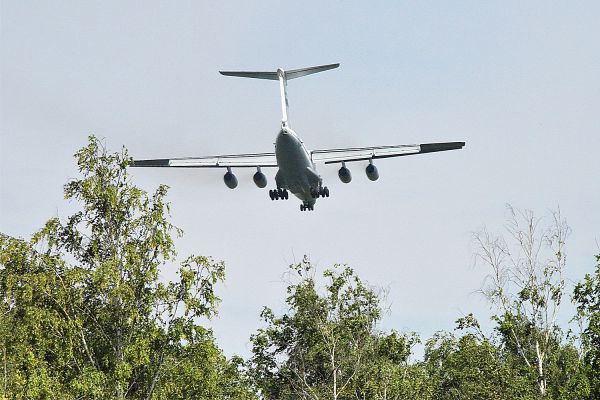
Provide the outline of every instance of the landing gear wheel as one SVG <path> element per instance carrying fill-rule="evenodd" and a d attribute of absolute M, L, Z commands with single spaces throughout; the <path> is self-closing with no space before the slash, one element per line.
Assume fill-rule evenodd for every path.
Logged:
<path fill-rule="evenodd" d="M 300 210 L 303 211 L 313 211 L 314 209 L 314 204 L 307 204 L 305 203 L 300 205 Z"/>
<path fill-rule="evenodd" d="M 329 189 L 326 187 L 320 187 L 317 189 L 311 188 L 310 191 L 311 197 L 314 198 L 325 197 L 329 197 Z"/>
<path fill-rule="evenodd" d="M 269 190 L 269 195 L 272 201 L 273 200 L 286 200 L 289 198 L 289 194 L 287 190 L 287 189 L 278 188 L 273 190 Z"/>
<path fill-rule="evenodd" d="M 279 198 L 283 200 L 283 199 L 286 200 L 290 197 L 289 196 L 287 189 L 283 189 L 279 188 L 277 191 Z"/>

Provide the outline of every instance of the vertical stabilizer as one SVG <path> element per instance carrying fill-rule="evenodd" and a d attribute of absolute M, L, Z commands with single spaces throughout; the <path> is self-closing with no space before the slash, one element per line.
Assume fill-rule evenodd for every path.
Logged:
<path fill-rule="evenodd" d="M 287 85 L 286 72 L 281 68 L 277 70 L 277 75 L 279 80 L 280 90 L 280 95 L 282 114 L 282 128 L 288 128 L 288 108 L 289 104 L 287 96 Z"/>
<path fill-rule="evenodd" d="M 272 80 L 279 80 L 280 88 L 280 93 L 282 113 L 282 127 L 288 127 L 288 105 L 289 105 L 287 97 L 287 80 L 297 78 L 316 73 L 340 67 L 338 63 L 286 71 L 280 68 L 275 72 L 262 72 L 240 71 L 219 71 L 223 75 L 250 78 Z"/>

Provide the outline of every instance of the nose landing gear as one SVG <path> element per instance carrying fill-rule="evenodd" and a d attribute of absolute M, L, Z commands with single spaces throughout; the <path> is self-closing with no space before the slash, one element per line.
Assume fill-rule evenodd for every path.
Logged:
<path fill-rule="evenodd" d="M 303 211 L 313 211 L 314 209 L 314 205 L 308 204 L 301 204 L 300 206 L 300 210 Z"/>

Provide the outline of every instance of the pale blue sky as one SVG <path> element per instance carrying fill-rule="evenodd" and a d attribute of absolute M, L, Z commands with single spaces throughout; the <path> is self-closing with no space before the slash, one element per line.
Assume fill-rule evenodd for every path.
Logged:
<path fill-rule="evenodd" d="M 347 186 L 337 180 L 335 166 L 320 168 L 333 197 L 318 202 L 314 213 L 299 213 L 296 201 L 270 202 L 267 191 L 254 188 L 250 171 L 239 171 L 240 186 L 232 192 L 222 184 L 222 171 L 133 169 L 134 182 L 150 191 L 160 183 L 170 184 L 174 223 L 187 233 L 178 243 L 181 255 L 193 252 L 227 261 L 227 280 L 220 290 L 223 302 L 213 325 L 220 344 L 228 354 L 249 354 L 248 338 L 260 324 L 259 313 L 264 304 L 281 312 L 286 288 L 281 278 L 288 264 L 308 253 L 321 270 L 335 263 L 348 263 L 370 284 L 388 287 L 391 310 L 381 326 L 402 331 L 416 330 L 427 338 L 437 329 L 451 329 L 457 316 L 473 311 L 483 319 L 490 315 L 486 304 L 476 292 L 486 271 L 472 268 L 471 232 L 486 224 L 492 229 L 501 228 L 507 202 L 543 213 L 559 204 L 573 230 L 568 245 L 568 278 L 576 280 L 592 269 L 599 237 L 600 57 L 600 2 L 481 2 L 213 2 L 1 1 L 0 53 L 0 232 L 26 237 L 52 216 L 67 216 L 72 207 L 62 199 L 62 185 L 77 173 L 72 153 L 85 144 L 88 133 L 105 137 L 110 148 L 128 147 L 132 155 L 145 158 L 270 151 L 281 119 L 276 83 L 221 77 L 218 69 L 276 69 L 340 62 L 340 69 L 289 82 L 290 122 L 309 148 L 321 148 L 464 140 L 465 150 L 379 161 L 380 181 L 368 182 L 359 164 L 350 166 L 355 180 Z"/>

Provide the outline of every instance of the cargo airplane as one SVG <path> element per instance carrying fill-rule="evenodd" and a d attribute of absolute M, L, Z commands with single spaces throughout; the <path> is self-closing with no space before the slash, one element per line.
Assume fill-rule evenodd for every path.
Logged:
<path fill-rule="evenodd" d="M 313 211 L 316 200 L 320 197 L 325 198 L 331 196 L 328 187 L 323 185 L 323 180 L 317 171 L 316 164 L 341 164 L 338 175 L 342 182 L 349 183 L 352 178 L 350 170 L 346 167 L 346 163 L 358 161 L 368 162 L 365 172 L 369 180 L 374 181 L 380 176 L 373 160 L 378 159 L 450 150 L 461 149 L 465 142 L 453 142 L 328 149 L 309 151 L 296 133 L 289 126 L 288 115 L 287 80 L 337 68 L 339 64 L 325 65 L 287 71 L 280 68 L 274 72 L 219 71 L 222 75 L 238 77 L 274 80 L 279 82 L 282 115 L 281 128 L 276 138 L 274 152 L 196 157 L 136 160 L 131 163 L 132 167 L 214 168 L 225 168 L 224 182 L 229 189 L 237 188 L 238 180 L 231 169 L 244 167 L 257 168 L 253 177 L 254 183 L 260 188 L 267 187 L 267 179 L 261 168 L 278 168 L 275 178 L 276 188 L 269 190 L 270 200 L 287 200 L 290 192 L 301 200 L 300 211 Z"/>

